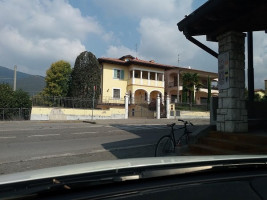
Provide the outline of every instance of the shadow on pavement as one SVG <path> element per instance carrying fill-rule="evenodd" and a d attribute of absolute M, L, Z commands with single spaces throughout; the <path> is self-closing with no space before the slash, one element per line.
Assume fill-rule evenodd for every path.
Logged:
<path fill-rule="evenodd" d="M 115 131 L 122 130 L 134 135 L 135 138 L 123 140 L 123 139 L 119 141 L 106 143 L 102 144 L 103 147 L 111 153 L 118 159 L 131 158 L 150 157 L 154 157 L 155 148 L 158 141 L 162 136 L 170 134 L 171 129 L 165 125 L 136 125 L 114 124 L 110 126 L 117 128 Z M 199 130 L 205 129 L 208 125 L 197 125 L 195 126 L 189 126 L 188 129 L 192 131 L 192 135 L 197 134 Z M 177 130 L 175 133 L 175 137 L 178 138 L 183 132 L 183 130 Z M 182 127 L 181 125 L 176 125 L 176 129 Z"/>

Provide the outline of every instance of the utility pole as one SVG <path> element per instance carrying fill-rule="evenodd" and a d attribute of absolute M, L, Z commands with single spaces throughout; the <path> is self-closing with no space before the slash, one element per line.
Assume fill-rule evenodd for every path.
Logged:
<path fill-rule="evenodd" d="M 13 87 L 13 91 L 16 91 L 16 82 L 17 76 L 16 75 L 17 67 L 15 64 L 14 69 L 14 78 Z"/>

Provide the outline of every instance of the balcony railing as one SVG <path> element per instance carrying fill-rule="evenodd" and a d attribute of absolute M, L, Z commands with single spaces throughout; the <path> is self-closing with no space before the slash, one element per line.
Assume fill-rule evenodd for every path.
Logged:
<path fill-rule="evenodd" d="M 145 79 L 135 78 L 133 82 L 133 79 L 131 78 L 129 79 L 128 80 L 128 85 L 134 84 L 138 85 L 149 86 L 153 86 L 164 87 L 164 81 L 158 80 L 157 81 L 152 79 L 148 80 L 149 79 Z"/>
<path fill-rule="evenodd" d="M 177 82 L 169 82 L 168 85 L 168 87 L 177 87 L 177 85 L 178 87 Z"/>
<path fill-rule="evenodd" d="M 211 88 L 213 90 L 218 90 L 218 87 L 214 85 L 212 85 Z M 201 88 L 204 89 L 208 89 L 207 85 L 202 85 Z"/>

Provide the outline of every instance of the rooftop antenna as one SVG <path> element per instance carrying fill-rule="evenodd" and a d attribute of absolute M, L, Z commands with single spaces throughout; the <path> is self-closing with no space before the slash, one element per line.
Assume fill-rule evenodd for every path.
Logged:
<path fill-rule="evenodd" d="M 180 58 L 179 57 L 180 57 L 178 53 L 178 59 L 177 58 L 178 64 L 178 68 L 179 66 Z"/>

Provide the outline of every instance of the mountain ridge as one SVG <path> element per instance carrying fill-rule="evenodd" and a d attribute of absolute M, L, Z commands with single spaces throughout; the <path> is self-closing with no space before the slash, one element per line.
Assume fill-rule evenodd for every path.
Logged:
<path fill-rule="evenodd" d="M 36 75 L 28 74 L 23 72 L 17 71 L 17 89 L 21 89 L 29 93 L 30 96 L 35 95 L 42 91 L 45 86 L 45 77 L 44 77 L 40 75 Z M 0 67 L 0 83 L 6 83 L 13 87 L 14 74 L 14 70 L 1 66 Z"/>

